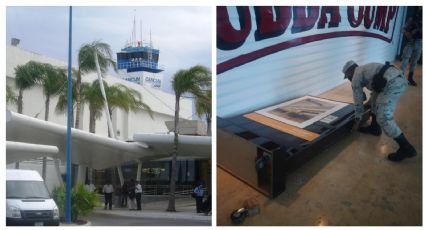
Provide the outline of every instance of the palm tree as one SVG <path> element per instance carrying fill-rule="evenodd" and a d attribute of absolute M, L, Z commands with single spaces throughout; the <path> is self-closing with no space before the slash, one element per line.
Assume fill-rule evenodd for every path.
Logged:
<path fill-rule="evenodd" d="M 6 103 L 9 104 L 16 104 L 17 102 L 17 98 L 14 92 L 11 87 L 7 84 L 6 85 Z"/>
<path fill-rule="evenodd" d="M 18 96 L 17 101 L 18 109 L 18 113 L 22 114 L 23 110 L 23 91 L 31 88 L 40 80 L 43 75 L 44 68 L 43 64 L 38 62 L 32 61 L 31 61 L 23 65 L 18 65 L 15 69 L 15 85 L 17 89 L 18 87 Z"/>
<path fill-rule="evenodd" d="M 115 71 L 117 70 L 115 61 L 112 58 L 112 51 L 109 44 L 98 41 L 94 41 L 91 43 L 83 44 L 80 49 L 78 55 L 78 64 L 79 68 L 77 73 L 76 92 L 76 110 L 75 127 L 80 130 L 80 121 L 81 99 L 81 75 L 91 72 L 96 71 L 98 65 L 101 73 L 106 73 L 109 66 L 113 67 Z"/>
<path fill-rule="evenodd" d="M 48 121 L 50 108 L 50 98 L 53 96 L 62 94 L 60 93 L 64 91 L 65 91 L 67 81 L 66 70 L 64 69 L 56 68 L 49 64 L 44 64 L 45 72 L 41 80 L 42 88 L 43 86 L 43 91 L 45 98 L 45 121 Z"/>
<path fill-rule="evenodd" d="M 195 100 L 195 106 L 196 112 L 199 117 L 205 116 L 207 123 L 207 135 L 210 136 L 211 134 L 211 123 L 212 109 L 211 105 L 212 95 L 211 89 L 210 89 L 206 91 L 202 97 L 196 97 Z"/>
<path fill-rule="evenodd" d="M 104 85 L 107 99 L 110 105 L 109 110 L 109 114 L 112 114 L 113 109 L 119 108 L 127 112 L 131 111 L 135 111 L 145 109 L 153 119 L 153 114 L 151 108 L 146 104 L 143 101 L 140 93 L 123 85 L 119 84 L 109 86 L 105 81 Z M 104 107 L 104 100 L 101 94 L 100 89 L 100 81 L 96 80 L 90 85 L 82 85 L 81 92 L 81 98 L 83 103 L 88 103 L 90 112 L 90 116 L 89 128 L 90 132 L 95 133 L 96 121 L 97 119 L 101 118 Z"/>
<path fill-rule="evenodd" d="M 112 112 L 115 108 L 119 108 L 123 110 L 128 113 L 130 111 L 137 111 L 142 109 L 146 110 L 151 118 L 153 119 L 153 113 L 151 109 L 147 104 L 143 102 L 142 96 L 139 92 L 124 85 L 120 84 L 116 84 L 108 87 L 105 87 L 107 98 L 109 105 L 109 113 L 112 118 Z"/>
<path fill-rule="evenodd" d="M 66 86 L 67 80 L 65 69 L 56 68 L 49 64 L 43 64 L 44 70 L 44 74 L 42 75 L 41 82 L 45 99 L 45 121 L 48 121 L 50 108 L 50 98 L 55 95 L 58 95 L 64 88 Z M 43 179 L 46 179 L 46 175 L 47 157 L 43 157 L 42 174 Z"/>
<path fill-rule="evenodd" d="M 205 87 L 210 87 L 211 81 L 211 74 L 210 70 L 203 66 L 198 65 L 186 70 L 179 70 L 174 76 L 172 82 L 172 86 L 175 93 L 175 105 L 174 128 L 174 146 L 172 156 L 171 174 L 170 183 L 170 194 L 168 206 L 167 211 L 176 211 L 175 206 L 176 172 L 177 170 L 176 165 L 177 161 L 178 145 L 178 129 L 180 104 L 180 100 L 181 96 L 187 93 L 191 93 L 196 97 L 204 97 L 202 92 Z"/>
<path fill-rule="evenodd" d="M 91 83 L 93 84 L 83 84 L 81 88 L 81 99 L 83 104 L 87 103 L 89 106 L 89 132 L 94 133 L 95 133 L 95 130 L 96 120 L 101 118 L 102 114 L 103 105 L 103 98 L 102 98 L 99 86 L 99 81 L 95 81 Z"/>
<path fill-rule="evenodd" d="M 59 92 L 59 95 L 57 103 L 55 109 L 56 114 L 65 114 L 67 113 L 68 99 L 68 88 L 64 86 L 64 89 Z M 77 71 L 73 67 L 72 71 L 73 71 L 72 77 L 73 75 L 72 84 L 72 115 L 76 105 L 76 81 Z M 72 116 L 72 122 L 71 124 L 73 128 L 74 126 L 74 116 Z M 81 87 L 83 87 L 83 85 L 87 85 L 87 83 L 83 83 L 82 82 Z"/>
<path fill-rule="evenodd" d="M 17 102 L 18 110 L 17 112 L 21 114 L 23 113 L 23 91 L 31 88 L 36 85 L 36 84 L 41 78 L 43 74 L 44 68 L 43 64 L 38 62 L 32 61 L 30 61 L 23 65 L 19 65 L 15 67 L 15 85 L 17 89 L 18 87 L 18 95 Z M 19 162 L 17 162 L 16 161 L 15 168 L 19 168 Z"/>

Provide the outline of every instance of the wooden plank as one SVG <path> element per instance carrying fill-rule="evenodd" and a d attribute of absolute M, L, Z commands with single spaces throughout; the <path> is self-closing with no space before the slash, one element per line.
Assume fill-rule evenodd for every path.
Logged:
<path fill-rule="evenodd" d="M 315 139 L 320 136 L 319 134 L 303 129 L 294 126 L 275 120 L 254 112 L 254 113 L 245 114 L 244 117 L 273 128 L 292 135 L 303 139 L 309 141 L 311 141 Z"/>

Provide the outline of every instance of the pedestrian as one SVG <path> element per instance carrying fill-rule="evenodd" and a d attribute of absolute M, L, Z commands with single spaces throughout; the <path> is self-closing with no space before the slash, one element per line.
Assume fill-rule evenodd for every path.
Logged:
<path fill-rule="evenodd" d="M 95 186 L 91 181 L 89 183 L 85 185 L 86 190 L 90 192 L 95 192 L 96 187 Z"/>
<path fill-rule="evenodd" d="M 121 206 L 123 207 L 127 207 L 128 190 L 128 185 L 127 181 L 124 181 L 124 182 L 121 188 L 121 196 L 122 194 L 121 201 Z"/>
<path fill-rule="evenodd" d="M 201 213 L 203 211 L 202 207 L 203 203 L 202 200 L 203 202 L 204 191 L 203 184 L 201 181 L 199 184 L 193 191 L 195 197 L 196 203 L 196 209 L 197 213 Z"/>
<path fill-rule="evenodd" d="M 399 144 L 399 149 L 394 153 L 389 154 L 387 158 L 392 161 L 400 161 L 408 157 L 415 157 L 416 151 L 406 138 L 394 120 L 393 116 L 397 103 L 406 90 L 407 82 L 401 70 L 388 63 L 384 64 L 376 63 L 371 63 L 359 66 L 353 61 L 348 61 L 343 68 L 344 77 L 351 81 L 352 86 L 355 110 L 355 121 L 353 129 L 365 133 L 371 134 L 377 136 L 381 135 L 381 127 L 387 135 L 393 139 Z M 364 110 L 363 99 L 363 86 L 371 91 L 371 99 L 370 97 L 372 122 L 368 127 L 359 127 Z"/>
<path fill-rule="evenodd" d="M 127 187 L 128 195 L 128 204 L 129 210 L 134 210 L 136 209 L 135 198 L 135 183 L 134 179 L 130 179 L 130 182 L 128 184 L 128 189 Z"/>
<path fill-rule="evenodd" d="M 203 203 L 203 211 L 205 215 L 209 215 L 207 214 L 211 213 L 212 207 L 212 198 L 210 193 L 207 197 L 207 198 Z"/>
<path fill-rule="evenodd" d="M 403 74 L 410 60 L 410 64 L 408 74 L 408 79 L 409 85 L 415 86 L 417 85 L 413 78 L 415 68 L 417 63 L 421 56 L 422 50 L 422 8 L 418 6 L 418 9 L 414 17 L 408 18 L 406 23 L 403 29 L 403 33 L 407 41 L 407 42 L 403 50 L 402 56 L 402 60 L 401 69 Z"/>
<path fill-rule="evenodd" d="M 108 180 L 105 185 L 103 187 L 103 191 L 104 195 L 105 205 L 104 209 L 106 210 L 109 203 L 109 210 L 112 210 L 112 195 L 114 191 L 114 189 L 112 185 Z"/>
<path fill-rule="evenodd" d="M 135 188 L 135 194 L 137 206 L 137 210 L 141 210 L 141 203 L 142 191 L 142 187 L 140 181 L 137 181 Z"/>

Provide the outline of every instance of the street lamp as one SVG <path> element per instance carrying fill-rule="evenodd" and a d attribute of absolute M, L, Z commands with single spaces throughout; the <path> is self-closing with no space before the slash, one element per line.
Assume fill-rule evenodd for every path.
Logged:
<path fill-rule="evenodd" d="M 68 90 L 67 95 L 68 99 L 67 100 L 68 104 L 67 119 L 67 125 L 66 148 L 66 190 L 65 219 L 66 223 L 69 224 L 71 221 L 71 185 L 72 187 L 71 178 L 71 134 L 72 118 L 73 114 L 72 109 L 72 5 L 69 8 L 69 36 L 68 59 Z"/>

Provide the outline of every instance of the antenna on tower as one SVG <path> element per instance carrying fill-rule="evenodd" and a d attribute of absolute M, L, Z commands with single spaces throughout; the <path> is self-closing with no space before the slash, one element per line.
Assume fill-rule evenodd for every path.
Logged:
<path fill-rule="evenodd" d="M 140 42 L 142 48 L 143 46 L 143 40 L 142 25 L 142 20 L 140 20 Z"/>
<path fill-rule="evenodd" d="M 132 40 L 133 38 L 132 42 L 132 46 L 134 46 L 135 48 L 136 44 L 136 39 L 137 41 L 136 36 L 136 24 L 135 19 L 136 13 L 136 9 L 134 9 L 134 14 L 133 25 L 132 38 L 133 36 Z"/>
<path fill-rule="evenodd" d="M 152 49 L 153 47 L 151 34 L 151 28 L 150 30 L 150 40 L 149 44 Z"/>

